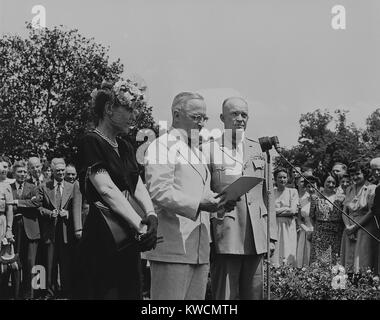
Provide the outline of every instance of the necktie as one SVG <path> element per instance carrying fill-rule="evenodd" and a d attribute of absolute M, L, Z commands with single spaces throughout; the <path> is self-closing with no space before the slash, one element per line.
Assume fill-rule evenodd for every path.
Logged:
<path fill-rule="evenodd" d="M 19 184 L 19 186 L 17 190 L 17 194 L 20 198 L 22 194 L 22 189 L 23 185 L 21 184 Z"/>
<path fill-rule="evenodd" d="M 57 185 L 56 195 L 55 198 L 56 203 L 56 207 L 59 211 L 61 208 L 62 196 L 61 191 L 61 187 L 62 183 L 60 182 L 58 182 Z"/>

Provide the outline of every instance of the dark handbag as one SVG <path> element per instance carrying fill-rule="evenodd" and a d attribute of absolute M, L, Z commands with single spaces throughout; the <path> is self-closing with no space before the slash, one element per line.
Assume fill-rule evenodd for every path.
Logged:
<path fill-rule="evenodd" d="M 103 203 L 99 201 L 94 203 L 101 213 L 112 235 L 115 244 L 116 250 L 120 251 L 132 245 L 136 245 L 137 243 L 135 236 L 137 235 L 137 231 L 129 225 L 127 221 L 123 220 L 119 215 L 115 213 Z M 141 218 L 145 218 L 145 212 L 140 206 L 135 198 L 127 192 L 125 192 L 126 197 L 129 202 L 134 209 L 140 216 Z"/>

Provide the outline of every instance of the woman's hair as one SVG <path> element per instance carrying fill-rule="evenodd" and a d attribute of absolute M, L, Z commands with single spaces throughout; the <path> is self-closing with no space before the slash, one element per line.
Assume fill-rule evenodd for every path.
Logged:
<path fill-rule="evenodd" d="M 95 123 L 98 124 L 99 120 L 103 119 L 105 107 L 106 103 L 110 103 L 112 106 L 116 104 L 126 106 L 130 108 L 139 108 L 145 104 L 144 99 L 144 92 L 134 83 L 130 80 L 120 80 L 113 84 L 109 81 L 103 81 L 99 90 L 97 89 L 94 90 L 91 95 L 93 98 L 93 110 L 95 117 Z"/>
<path fill-rule="evenodd" d="M 312 183 L 312 184 L 316 183 L 318 188 L 320 187 L 321 183 L 319 178 L 315 176 L 308 176 L 306 177 L 308 181 L 304 180 L 306 181 L 304 182 L 307 187 L 307 184 Z"/>
<path fill-rule="evenodd" d="M 106 103 L 111 103 L 112 106 L 114 104 L 116 99 L 115 94 L 112 89 L 113 87 L 112 83 L 104 81 L 101 85 L 100 89 L 93 92 L 93 111 L 95 118 L 95 122 L 97 125 L 99 121 L 104 118 L 104 112 Z"/>
<path fill-rule="evenodd" d="M 281 171 L 282 172 L 286 173 L 287 177 L 289 177 L 288 172 L 285 168 L 281 167 L 279 167 L 275 169 L 274 173 L 274 177 L 276 180 L 278 175 Z"/>
<path fill-rule="evenodd" d="M 322 182 L 324 186 L 325 181 L 326 183 L 327 178 L 331 177 L 333 178 L 335 182 L 335 186 L 338 186 L 339 184 L 339 180 L 337 176 L 332 172 L 328 172 L 323 178 Z"/>
<path fill-rule="evenodd" d="M 348 169 L 348 172 L 350 175 L 360 171 L 362 172 L 365 179 L 366 180 L 368 179 L 371 173 L 371 171 L 368 163 L 366 162 L 362 162 L 359 161 L 351 163 Z"/>

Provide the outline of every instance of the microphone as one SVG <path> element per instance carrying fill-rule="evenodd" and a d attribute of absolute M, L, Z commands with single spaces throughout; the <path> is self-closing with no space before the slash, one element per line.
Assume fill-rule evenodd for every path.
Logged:
<path fill-rule="evenodd" d="M 281 148 L 279 142 L 279 140 L 277 136 L 272 136 L 274 137 L 262 137 L 258 139 L 259 141 L 259 143 L 263 152 L 266 152 L 273 148 L 279 153 L 281 152 Z"/>

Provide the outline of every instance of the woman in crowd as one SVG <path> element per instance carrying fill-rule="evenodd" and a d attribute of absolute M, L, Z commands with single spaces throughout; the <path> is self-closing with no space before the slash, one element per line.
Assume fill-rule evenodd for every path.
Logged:
<path fill-rule="evenodd" d="M 46 160 L 43 164 L 42 168 L 42 172 L 44 177 L 44 181 L 48 181 L 52 179 L 51 178 L 52 173 L 50 163 L 47 161 Z"/>
<path fill-rule="evenodd" d="M 295 166 L 295 167 L 291 169 L 290 174 L 290 179 L 288 179 L 287 187 L 292 188 L 297 188 L 297 182 L 300 177 L 299 171 L 300 173 L 301 171 L 301 167 L 297 166 Z"/>
<path fill-rule="evenodd" d="M 311 239 L 313 231 L 314 230 L 310 216 L 310 210 L 311 198 L 316 196 L 315 194 L 316 192 L 314 188 L 309 184 L 313 184 L 317 189 L 317 178 L 311 176 L 307 178 L 309 182 L 308 184 L 303 177 L 299 177 L 298 183 L 299 201 L 297 221 L 299 231 L 298 232 L 297 255 L 296 259 L 297 263 L 297 267 L 309 266 L 310 261 L 311 243 Z"/>
<path fill-rule="evenodd" d="M 351 218 L 362 226 L 370 233 L 376 235 L 376 223 L 373 215 L 372 208 L 376 186 L 368 182 L 370 171 L 366 164 L 357 162 L 351 165 L 348 171 L 353 183 L 347 190 L 346 197 L 344 204 L 344 210 Z M 345 227 L 342 241 L 341 252 L 341 257 L 342 263 L 348 272 L 357 272 L 370 268 L 374 268 L 375 264 L 375 260 L 376 244 L 373 238 L 346 217 L 343 216 Z"/>
<path fill-rule="evenodd" d="M 339 255 L 343 229 L 343 224 L 341 212 L 338 210 L 343 208 L 343 198 L 339 195 L 337 195 L 336 190 L 338 183 L 337 177 L 330 172 L 324 179 L 324 187 L 321 195 L 317 196 L 311 207 L 310 215 L 314 223 L 314 233 L 312 238 L 311 251 L 311 264 L 317 260 L 332 263 L 336 263 Z"/>
<path fill-rule="evenodd" d="M 298 211 L 298 194 L 297 189 L 286 187 L 288 180 L 288 174 L 286 169 L 280 168 L 274 172 L 274 175 L 277 187 L 274 189 L 276 217 L 278 236 L 272 261 L 276 267 L 283 263 L 295 266 L 296 264 L 297 237 L 295 217 Z"/>
<path fill-rule="evenodd" d="M 340 187 L 343 191 L 344 196 L 345 195 L 347 191 L 348 188 L 351 184 L 350 176 L 347 174 L 343 174 L 339 182 Z"/>
<path fill-rule="evenodd" d="M 84 228 L 82 238 L 78 246 L 78 279 L 77 298 L 98 299 L 141 299 L 141 282 L 140 251 L 150 250 L 155 247 L 157 240 L 157 218 L 149 195 L 139 175 L 138 166 L 133 148 L 128 142 L 117 136 L 128 129 L 141 111 L 141 101 L 142 95 L 136 87 L 125 81 L 120 81 L 114 85 L 107 83 L 103 83 L 101 89 L 93 92 L 93 105 L 97 125 L 95 129 L 84 136 L 80 142 L 78 152 L 78 164 L 79 178 L 81 190 L 90 205 L 90 209 Z M 134 198 L 144 212 L 140 215 L 134 204 Z"/>

